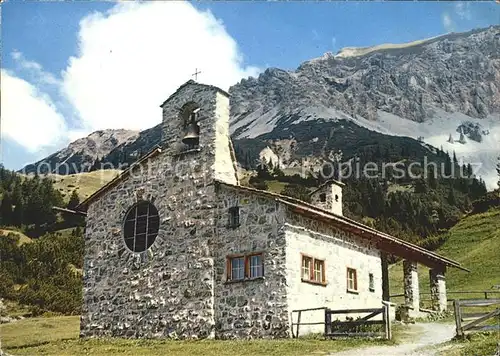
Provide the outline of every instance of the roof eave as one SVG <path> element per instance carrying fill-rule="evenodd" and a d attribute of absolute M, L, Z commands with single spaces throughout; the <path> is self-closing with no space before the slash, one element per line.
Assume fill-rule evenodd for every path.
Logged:
<path fill-rule="evenodd" d="M 426 256 L 426 258 L 434 260 L 439 264 L 457 268 L 469 272 L 469 270 L 461 266 L 458 262 L 454 261 L 418 246 L 371 228 L 347 217 L 337 215 L 297 199 L 270 192 L 248 187 L 238 186 L 218 180 L 214 182 L 237 189 L 244 190 L 272 198 L 286 205 L 303 211 L 315 218 L 322 217 L 326 219 L 329 223 L 335 222 L 339 225 L 345 226 L 349 225 L 360 230 L 363 234 L 375 236 L 380 239 L 396 243 L 405 248 Z"/>

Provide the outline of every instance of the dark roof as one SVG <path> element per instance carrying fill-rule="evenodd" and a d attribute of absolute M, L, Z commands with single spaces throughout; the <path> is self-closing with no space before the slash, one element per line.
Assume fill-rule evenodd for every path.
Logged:
<path fill-rule="evenodd" d="M 211 85 L 210 85 L 199 83 L 193 80 L 189 80 L 183 84 L 172 94 L 159 106 L 162 107 L 171 99 L 183 88 L 188 85 L 195 85 L 204 87 L 216 90 L 221 93 L 227 96 L 228 97 L 230 97 L 230 94 L 224 90 L 218 87 Z"/>
<path fill-rule="evenodd" d="M 345 183 L 340 182 L 342 181 L 333 180 L 335 179 L 331 179 L 322 184 L 316 189 L 311 193 L 309 194 L 312 195 L 316 193 L 316 192 L 320 190 L 324 187 L 328 185 L 334 184 L 339 186 L 341 187 L 345 186 Z"/>
<path fill-rule="evenodd" d="M 103 186 L 78 205 L 74 210 L 81 211 L 85 211 L 89 204 L 106 192 L 106 191 L 115 186 L 126 178 L 130 175 L 132 169 L 137 166 L 154 157 L 162 152 L 160 147 L 157 146 L 154 148 L 144 156 L 135 162 L 119 175 Z"/>
<path fill-rule="evenodd" d="M 220 181 L 215 182 L 235 189 L 242 190 L 271 198 L 285 205 L 295 212 L 315 219 L 324 221 L 341 229 L 354 233 L 362 238 L 376 242 L 381 250 L 405 258 L 414 260 L 430 267 L 442 266 L 443 265 L 457 268 L 468 271 L 457 262 L 421 247 L 384 233 L 346 217 L 338 215 L 297 199 L 270 192 L 242 186 L 230 184 Z"/>

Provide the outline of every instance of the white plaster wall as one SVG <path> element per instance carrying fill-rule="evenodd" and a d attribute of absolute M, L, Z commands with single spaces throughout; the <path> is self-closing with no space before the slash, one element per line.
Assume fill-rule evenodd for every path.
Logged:
<path fill-rule="evenodd" d="M 290 224 L 285 224 L 287 244 L 286 248 L 287 288 L 288 307 L 289 311 L 308 308 L 323 307 L 334 309 L 376 308 L 382 307 L 382 279 L 381 262 L 379 250 L 364 241 L 347 236 L 344 232 L 323 226 L 319 222 L 301 220 L 308 229 Z M 325 266 L 326 286 L 309 284 L 301 281 L 301 253 L 325 260 Z M 346 267 L 357 269 L 358 289 L 358 294 L 347 292 Z M 324 310 L 319 311 L 307 312 L 302 313 L 301 322 L 324 322 Z M 324 325 L 315 326 L 300 326 L 300 336 L 309 333 L 323 333 Z M 369 272 L 374 274 L 375 292 L 369 291 Z M 297 313 L 293 313 L 292 317 L 295 323 L 297 320 Z M 345 320 L 345 315 L 339 315 L 339 320 Z M 355 318 L 361 315 L 349 314 Z"/>
<path fill-rule="evenodd" d="M 237 184 L 236 172 L 233 160 L 232 159 L 230 149 L 229 122 L 229 98 L 225 95 L 217 91 L 216 99 L 215 118 L 215 160 L 213 168 L 214 178 L 231 184 Z"/>
<path fill-rule="evenodd" d="M 336 184 L 332 183 L 331 186 L 331 211 L 335 214 L 342 216 L 343 215 L 342 204 L 342 187 Z M 336 194 L 338 197 L 337 201 L 335 198 Z"/>

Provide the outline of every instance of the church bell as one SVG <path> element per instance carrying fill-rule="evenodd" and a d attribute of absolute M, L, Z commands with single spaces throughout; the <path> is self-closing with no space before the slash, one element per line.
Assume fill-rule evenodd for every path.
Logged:
<path fill-rule="evenodd" d="M 196 147 L 199 143 L 199 127 L 196 122 L 196 115 L 198 113 L 192 113 L 190 118 L 190 122 L 187 126 L 186 130 L 186 134 L 182 140 L 183 143 L 191 147 Z"/>

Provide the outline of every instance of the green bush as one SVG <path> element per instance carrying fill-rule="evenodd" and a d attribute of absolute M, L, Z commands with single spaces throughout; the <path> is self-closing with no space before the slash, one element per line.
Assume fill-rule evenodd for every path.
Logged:
<path fill-rule="evenodd" d="M 29 306 L 32 315 L 40 315 L 47 312 L 53 312 L 63 314 L 76 314 L 80 312 L 82 296 L 82 279 L 74 273 L 74 268 L 83 268 L 83 253 L 84 243 L 81 229 L 76 229 L 70 234 L 47 234 L 26 244 L 17 246 L 18 237 L 10 235 L 0 239 L 0 248 L 2 252 L 2 260 L 0 264 L 0 298 L 14 300 L 23 305 Z M 22 285 L 18 290 L 14 290 L 14 284 Z"/>

